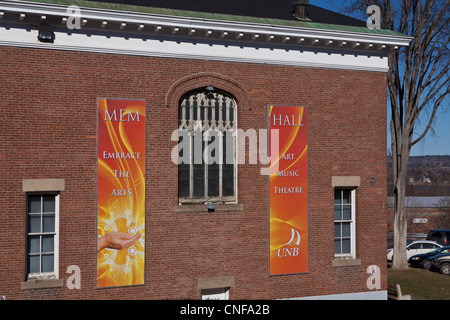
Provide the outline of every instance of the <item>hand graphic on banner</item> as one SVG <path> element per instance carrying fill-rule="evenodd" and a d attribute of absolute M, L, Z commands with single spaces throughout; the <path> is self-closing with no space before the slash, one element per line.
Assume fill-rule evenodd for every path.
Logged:
<path fill-rule="evenodd" d="M 113 231 L 107 233 L 102 237 L 98 239 L 97 246 L 97 253 L 106 248 L 121 250 L 125 249 L 129 247 L 137 241 L 141 237 L 140 233 L 133 236 L 127 233 L 117 232 Z"/>

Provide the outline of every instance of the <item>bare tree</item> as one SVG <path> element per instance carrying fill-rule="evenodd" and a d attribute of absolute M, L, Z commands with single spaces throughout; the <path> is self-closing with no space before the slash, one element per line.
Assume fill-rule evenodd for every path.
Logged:
<path fill-rule="evenodd" d="M 409 47 L 397 49 L 390 52 L 388 57 L 389 68 L 387 79 L 391 110 L 391 119 L 390 123 L 394 194 L 395 198 L 394 233 L 394 252 L 393 269 L 407 269 L 406 252 L 407 220 L 405 214 L 406 173 L 411 147 L 418 143 L 429 132 L 440 106 L 448 107 L 450 62 L 449 61 L 449 38 L 450 0 L 401 0 L 397 1 L 383 0 L 351 0 L 350 5 L 354 9 L 358 7 L 365 13 L 367 8 L 372 5 L 380 7 L 381 21 L 381 27 L 402 33 L 413 38 Z M 425 129 L 418 134 L 414 131 L 417 120 L 426 123 Z"/>

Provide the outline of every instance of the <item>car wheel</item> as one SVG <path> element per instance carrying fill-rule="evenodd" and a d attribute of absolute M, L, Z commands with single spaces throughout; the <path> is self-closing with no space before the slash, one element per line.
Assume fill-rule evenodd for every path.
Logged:
<path fill-rule="evenodd" d="M 421 263 L 421 265 L 420 263 L 421 268 L 425 269 L 429 269 L 431 266 L 431 261 L 428 259 L 424 259 Z"/>
<path fill-rule="evenodd" d="M 450 275 L 450 263 L 443 263 L 440 267 L 440 271 L 441 273 L 446 275 Z"/>

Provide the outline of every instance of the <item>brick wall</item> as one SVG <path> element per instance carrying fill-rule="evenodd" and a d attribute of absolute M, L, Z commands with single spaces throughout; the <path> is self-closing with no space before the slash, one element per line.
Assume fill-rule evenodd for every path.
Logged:
<path fill-rule="evenodd" d="M 442 216 L 446 213 L 446 208 L 406 208 L 407 223 L 407 227 L 408 233 L 417 233 L 428 234 L 429 231 L 433 229 L 445 229 L 446 227 L 445 222 L 449 219 L 446 219 Z M 394 232 L 394 218 L 395 210 L 389 207 L 387 215 L 388 227 L 388 232 Z M 417 218 L 422 219 L 426 219 L 426 221 L 417 222 L 413 221 Z"/>
<path fill-rule="evenodd" d="M 0 87 L 1 160 L 0 183 L 2 189 L 0 205 L 0 294 L 12 299 L 199 299 L 198 278 L 233 276 L 236 282 L 230 291 L 230 299 L 269 299 L 366 291 L 367 265 L 381 266 L 382 288 L 386 286 L 386 81 L 384 73 L 238 63 L 172 59 L 3 47 L 0 51 L 2 83 Z M 238 200 L 244 206 L 242 211 L 177 213 L 173 210 L 177 204 L 177 169 L 170 159 L 171 150 L 177 144 L 169 139 L 177 124 L 177 103 L 181 93 L 203 85 L 212 85 L 234 94 L 238 103 L 238 125 L 242 130 L 267 128 L 267 104 L 308 105 L 309 211 L 309 274 L 268 277 L 268 178 L 259 174 L 260 165 L 239 165 Z M 96 282 L 96 110 L 98 97 L 147 99 L 147 176 L 146 265 L 144 286 L 95 290 Z M 22 179 L 52 178 L 65 179 L 65 190 L 60 193 L 60 279 L 65 280 L 62 288 L 21 290 L 21 284 L 25 279 L 25 194 L 22 190 Z M 333 267 L 334 252 L 333 195 L 331 176 L 361 176 L 361 186 L 357 188 L 356 215 L 357 258 L 361 260 L 361 266 Z M 71 264 L 81 267 L 81 290 L 70 290 L 64 285 L 68 275 L 66 270 Z M 370 177 L 376 177 L 376 184 L 371 186 Z"/>

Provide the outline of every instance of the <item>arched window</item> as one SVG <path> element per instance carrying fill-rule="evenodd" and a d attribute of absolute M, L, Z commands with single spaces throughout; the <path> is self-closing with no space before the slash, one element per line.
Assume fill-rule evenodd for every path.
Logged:
<path fill-rule="evenodd" d="M 180 203 L 193 202 L 236 202 L 236 141 L 235 137 L 236 127 L 236 102 L 232 96 L 208 86 L 208 88 L 191 91 L 182 96 L 179 102 L 179 154 L 178 177 L 178 193 Z"/>

